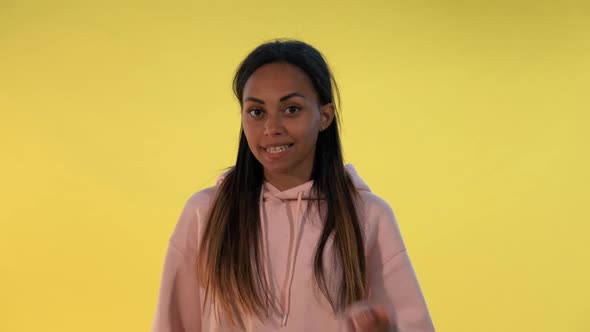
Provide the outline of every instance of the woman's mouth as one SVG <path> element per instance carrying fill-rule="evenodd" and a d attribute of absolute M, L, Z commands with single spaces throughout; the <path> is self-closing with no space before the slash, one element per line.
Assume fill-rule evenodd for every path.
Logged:
<path fill-rule="evenodd" d="M 286 145 L 274 146 L 264 148 L 265 150 L 266 151 L 271 154 L 275 154 L 280 153 L 287 150 L 295 144 L 284 144 Z"/>

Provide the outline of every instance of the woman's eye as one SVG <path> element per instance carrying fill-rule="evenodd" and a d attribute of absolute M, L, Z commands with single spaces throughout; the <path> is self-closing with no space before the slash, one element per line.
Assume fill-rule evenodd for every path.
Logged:
<path fill-rule="evenodd" d="M 247 112 L 252 116 L 252 117 L 257 118 L 261 117 L 263 113 L 263 111 L 259 109 L 252 109 Z"/>
<path fill-rule="evenodd" d="M 301 108 L 297 106 L 290 106 L 285 109 L 285 112 L 290 115 L 293 114 L 294 114 L 301 110 Z"/>

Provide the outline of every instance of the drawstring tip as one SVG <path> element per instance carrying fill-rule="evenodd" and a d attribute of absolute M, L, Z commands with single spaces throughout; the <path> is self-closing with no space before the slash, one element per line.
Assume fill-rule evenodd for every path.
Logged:
<path fill-rule="evenodd" d="M 281 325 L 284 326 L 286 326 L 287 319 L 287 315 L 284 315 L 283 318 Z"/>

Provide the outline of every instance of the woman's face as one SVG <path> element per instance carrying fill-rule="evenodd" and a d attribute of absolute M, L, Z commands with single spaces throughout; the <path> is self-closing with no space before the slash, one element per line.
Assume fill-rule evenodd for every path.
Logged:
<path fill-rule="evenodd" d="M 333 104 L 319 105 L 318 98 L 311 82 L 305 73 L 297 67 L 286 63 L 272 63 L 261 66 L 248 79 L 244 87 L 241 118 L 244 131 L 250 149 L 259 162 L 263 165 L 266 178 L 287 175 L 307 180 L 310 178 L 314 159 L 316 141 L 321 128 L 326 128 L 332 120 L 334 115 Z"/>

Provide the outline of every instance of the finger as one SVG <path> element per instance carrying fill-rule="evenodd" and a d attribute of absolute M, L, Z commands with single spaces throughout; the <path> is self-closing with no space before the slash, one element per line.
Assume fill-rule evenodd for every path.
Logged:
<path fill-rule="evenodd" d="M 371 308 L 371 310 L 373 317 L 373 331 L 385 332 L 391 330 L 392 324 L 389 312 L 384 307 L 380 306 L 376 306 Z"/>
<path fill-rule="evenodd" d="M 372 312 L 375 317 L 379 320 L 390 322 L 392 321 L 390 313 L 382 306 L 376 306 L 372 308 Z"/>
<path fill-rule="evenodd" d="M 356 332 L 357 330 L 353 317 L 348 317 L 346 321 L 347 322 L 346 324 L 350 332 Z"/>
<path fill-rule="evenodd" d="M 375 319 L 370 309 L 368 307 L 354 314 L 351 318 L 352 324 L 354 327 L 354 331 L 363 332 L 369 331 L 373 330 L 371 328 L 374 324 Z"/>

